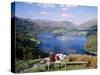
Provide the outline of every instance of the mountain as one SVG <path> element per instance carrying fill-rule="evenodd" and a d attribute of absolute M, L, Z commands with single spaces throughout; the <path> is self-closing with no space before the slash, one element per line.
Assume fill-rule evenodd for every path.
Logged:
<path fill-rule="evenodd" d="M 83 23 L 78 26 L 78 30 L 83 30 L 86 31 L 84 30 L 89 31 L 96 31 L 97 29 L 97 19 L 91 19 L 93 20 L 89 20 Z"/>
<path fill-rule="evenodd" d="M 67 21 L 61 21 L 57 22 L 59 21 L 55 21 L 41 20 L 34 20 L 21 18 L 17 17 L 13 17 L 12 19 L 13 23 L 15 20 L 16 32 L 19 33 L 24 33 L 22 32 L 30 33 L 45 32 L 46 31 L 47 32 L 51 32 L 56 35 L 68 34 L 75 35 L 88 35 L 86 34 L 91 32 L 89 31 L 97 31 L 97 19 L 95 19 L 89 20 L 85 22 L 80 24 L 81 25 L 76 25 L 71 22 Z"/>
<path fill-rule="evenodd" d="M 41 20 L 37 20 L 25 19 L 17 17 L 13 17 L 12 20 L 13 21 L 15 21 L 16 29 L 17 32 L 38 32 L 47 31 L 51 31 L 52 32 L 58 30 L 56 31 L 61 30 L 63 31 L 70 30 L 74 29 L 74 27 L 75 26 L 72 22 L 66 21 L 57 22 L 55 21 Z"/>
<path fill-rule="evenodd" d="M 16 32 L 18 33 L 27 32 L 31 32 L 34 28 L 35 24 L 29 19 L 25 19 L 17 17 L 12 17 L 11 20 L 12 23 L 15 24 Z"/>

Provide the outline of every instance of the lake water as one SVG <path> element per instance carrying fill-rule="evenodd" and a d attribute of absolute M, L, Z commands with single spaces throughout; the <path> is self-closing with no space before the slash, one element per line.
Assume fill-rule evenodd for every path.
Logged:
<path fill-rule="evenodd" d="M 74 53 L 84 54 L 85 53 L 84 46 L 86 42 L 86 37 L 82 36 L 69 35 L 65 35 L 59 36 L 54 37 L 52 33 L 46 32 L 45 33 L 41 33 L 37 34 L 37 39 L 41 41 L 41 45 L 39 47 L 41 50 L 42 51 L 46 53 L 48 53 L 52 51 L 56 53 L 59 52 L 66 54 L 76 54 Z"/>

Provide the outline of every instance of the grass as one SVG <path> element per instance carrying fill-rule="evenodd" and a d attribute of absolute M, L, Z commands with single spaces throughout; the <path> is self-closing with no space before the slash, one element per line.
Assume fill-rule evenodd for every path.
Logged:
<path fill-rule="evenodd" d="M 40 59 L 32 60 L 21 60 L 16 62 L 16 72 L 37 72 L 52 71 L 58 71 L 71 70 L 86 69 L 92 68 L 96 68 L 97 66 L 97 60 L 96 56 L 84 55 L 75 54 L 73 55 L 74 54 L 66 56 L 62 62 L 79 62 L 84 61 L 82 62 L 87 62 L 89 63 L 85 66 L 84 66 L 81 64 L 67 64 L 66 68 L 65 69 L 65 65 L 63 64 L 62 63 L 59 67 L 57 63 L 54 67 L 51 65 L 50 64 L 50 68 L 48 71 L 48 68 L 46 64 L 42 64 L 38 63 L 40 62 Z M 35 68 L 34 65 L 37 65 Z"/>
<path fill-rule="evenodd" d="M 40 61 L 40 59 L 35 59 L 37 60 L 20 60 L 18 61 L 17 59 L 16 64 L 16 72 L 20 72 L 25 70 L 26 69 L 33 67 L 32 66 Z"/>

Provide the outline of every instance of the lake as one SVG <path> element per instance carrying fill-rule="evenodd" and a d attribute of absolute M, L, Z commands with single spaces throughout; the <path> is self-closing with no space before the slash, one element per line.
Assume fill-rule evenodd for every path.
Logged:
<path fill-rule="evenodd" d="M 56 53 L 60 52 L 66 54 L 77 54 L 75 53 L 79 54 L 83 54 L 87 51 L 84 50 L 84 46 L 86 42 L 86 37 L 84 36 L 68 35 L 64 35 L 58 36 L 55 37 L 52 33 L 48 32 L 43 32 L 45 33 L 40 33 L 36 34 L 38 41 L 39 39 L 41 43 L 39 47 L 41 51 L 46 52 L 44 53 L 48 53 L 52 51 Z"/>

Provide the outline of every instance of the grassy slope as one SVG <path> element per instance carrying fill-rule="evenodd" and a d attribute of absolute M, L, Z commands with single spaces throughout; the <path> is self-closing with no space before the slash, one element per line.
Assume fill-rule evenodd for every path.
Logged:
<path fill-rule="evenodd" d="M 92 32 L 94 33 L 89 33 L 87 36 L 87 42 L 85 46 L 85 50 L 86 50 L 91 53 L 96 54 L 97 54 L 97 36 L 96 32 Z"/>

